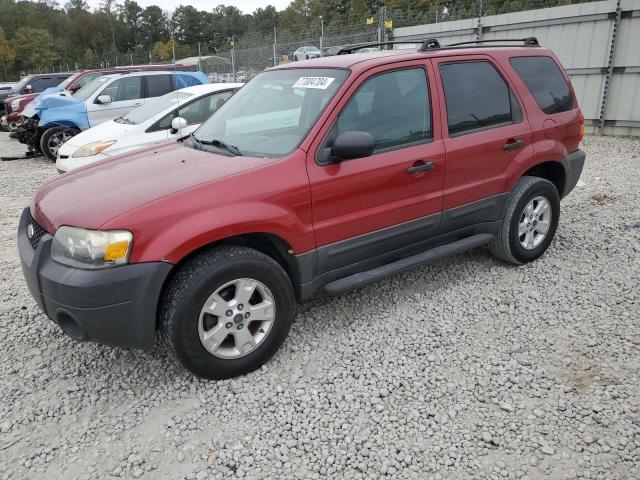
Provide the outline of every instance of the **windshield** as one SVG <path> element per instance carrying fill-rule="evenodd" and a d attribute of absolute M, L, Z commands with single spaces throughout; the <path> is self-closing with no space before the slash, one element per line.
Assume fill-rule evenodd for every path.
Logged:
<path fill-rule="evenodd" d="M 193 94 L 185 92 L 170 92 L 162 96 L 146 99 L 144 105 L 132 110 L 121 118 L 125 123 L 137 125 L 142 123 L 169 108 L 185 102 L 189 98 L 193 96 Z"/>
<path fill-rule="evenodd" d="M 261 73 L 243 87 L 197 130 L 194 136 L 195 140 L 203 142 L 220 141 L 235 147 L 245 156 L 276 157 L 287 155 L 299 145 L 322 111 L 343 83 L 349 72 L 341 69 L 288 69 L 268 71 Z"/>
<path fill-rule="evenodd" d="M 58 86 L 66 90 L 69 85 L 74 82 L 77 77 L 77 75 L 72 75 L 60 83 Z"/>
<path fill-rule="evenodd" d="M 79 100 L 82 101 L 86 100 L 109 81 L 113 78 L 111 77 L 103 76 L 95 79 L 94 81 L 90 82 L 81 88 L 75 93 L 74 97 Z"/>

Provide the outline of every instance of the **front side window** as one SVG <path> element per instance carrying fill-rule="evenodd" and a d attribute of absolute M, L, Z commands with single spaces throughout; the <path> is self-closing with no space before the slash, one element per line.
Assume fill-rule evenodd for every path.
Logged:
<path fill-rule="evenodd" d="M 194 134 L 195 141 L 208 142 L 219 140 L 238 148 L 243 155 L 263 157 L 278 157 L 286 155 L 294 150 L 305 137 L 323 110 L 341 86 L 348 74 L 348 70 L 338 69 L 325 69 L 291 68 L 263 72 L 248 83 L 227 101 L 216 114 L 210 117 Z"/>
<path fill-rule="evenodd" d="M 191 125 L 203 123 L 233 95 L 233 91 L 225 91 L 212 94 L 197 100 L 183 107 L 179 107 L 178 116 L 184 118 Z"/>
<path fill-rule="evenodd" d="M 89 99 L 92 95 L 110 81 L 111 77 L 102 76 L 95 79 L 82 87 L 75 93 L 74 97 L 79 100 L 82 101 Z"/>
<path fill-rule="evenodd" d="M 526 57 L 518 57 L 509 59 L 511 64 L 535 98 L 540 108 L 547 114 L 552 114 L 571 110 L 573 107 L 573 98 L 568 84 L 564 76 L 555 62 L 550 57 L 538 56 L 530 56 Z"/>
<path fill-rule="evenodd" d="M 440 71 L 446 103 L 449 135 L 452 135 L 514 123 L 521 120 L 521 111 L 507 84 L 492 64 L 486 61 L 468 61 L 464 62 L 440 64 Z"/>
<path fill-rule="evenodd" d="M 431 139 L 431 118 L 426 73 L 423 68 L 409 68 L 376 75 L 363 83 L 349 101 L 339 116 L 336 125 L 335 136 L 347 131 L 364 131 L 370 133 L 374 140 L 375 149 L 378 150 L 410 144 Z"/>
<path fill-rule="evenodd" d="M 141 76 L 133 76 L 131 77 L 123 77 L 113 82 L 104 89 L 99 95 L 109 95 L 113 102 L 141 99 Z"/>

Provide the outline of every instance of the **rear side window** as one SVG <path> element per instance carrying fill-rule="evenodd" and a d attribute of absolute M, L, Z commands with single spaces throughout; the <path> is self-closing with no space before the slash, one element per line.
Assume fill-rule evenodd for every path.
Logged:
<path fill-rule="evenodd" d="M 397 147 L 431 139 L 431 117 L 425 69 L 420 68 L 410 68 L 377 75 L 366 81 L 353 96 L 340 115 L 337 122 L 337 134 L 349 131 L 365 131 L 370 133 L 373 137 L 376 150 Z"/>
<path fill-rule="evenodd" d="M 573 107 L 573 100 L 568 83 L 554 60 L 549 57 L 539 56 L 533 56 L 529 57 L 517 57 L 509 59 L 511 64 L 535 98 L 538 104 L 545 114 L 552 114 L 571 110 Z"/>
<path fill-rule="evenodd" d="M 443 84 L 446 102 L 449 135 L 454 135 L 476 130 L 490 128 L 518 122 L 523 118 L 517 101 L 502 77 L 497 71 L 493 65 L 486 61 L 469 61 L 440 65 L 440 73 Z"/>
<path fill-rule="evenodd" d="M 171 75 L 153 75 L 151 76 L 146 76 L 147 88 L 147 97 L 150 98 L 161 96 L 172 91 L 173 89 L 171 83 Z"/>

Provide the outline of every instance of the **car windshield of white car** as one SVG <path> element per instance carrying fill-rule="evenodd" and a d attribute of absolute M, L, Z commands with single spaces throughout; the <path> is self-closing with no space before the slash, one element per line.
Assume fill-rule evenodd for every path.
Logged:
<path fill-rule="evenodd" d="M 109 81 L 113 79 L 107 76 L 103 76 L 95 79 L 79 89 L 74 96 L 77 100 L 83 101 L 87 100 L 94 93 L 100 88 L 105 85 Z"/>
<path fill-rule="evenodd" d="M 323 110 L 331 100 L 349 74 L 348 70 L 332 69 L 293 68 L 289 69 L 272 70 L 261 73 L 249 82 L 234 95 L 194 133 L 195 140 L 201 145 L 209 142 L 224 143 L 233 147 L 243 155 L 259 157 L 280 157 L 288 154 L 296 148 L 305 137 Z"/>
<path fill-rule="evenodd" d="M 138 125 L 146 121 L 160 113 L 172 107 L 182 104 L 188 99 L 194 95 L 186 92 L 170 92 L 162 96 L 153 98 L 148 98 L 143 105 L 132 110 L 122 117 L 116 119 L 117 122 L 129 124 Z"/>

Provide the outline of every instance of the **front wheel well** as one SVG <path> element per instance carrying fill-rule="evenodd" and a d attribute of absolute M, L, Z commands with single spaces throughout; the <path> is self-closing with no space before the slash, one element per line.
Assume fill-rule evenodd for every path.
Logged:
<path fill-rule="evenodd" d="M 256 250 L 272 258 L 281 265 L 289 277 L 296 292 L 295 284 L 299 283 L 300 273 L 293 258 L 291 246 L 283 239 L 276 235 L 268 233 L 249 233 L 221 239 L 211 243 L 202 246 L 186 255 L 175 264 L 165 281 L 162 291 L 158 300 L 159 306 L 165 293 L 165 289 L 173 277 L 182 267 L 186 263 L 194 257 L 206 251 L 222 246 L 245 246 Z"/>
<path fill-rule="evenodd" d="M 543 178 L 553 183 L 562 198 L 565 189 L 566 181 L 566 174 L 564 166 L 560 162 L 549 161 L 536 165 L 525 172 L 522 176 L 529 176 Z"/>

